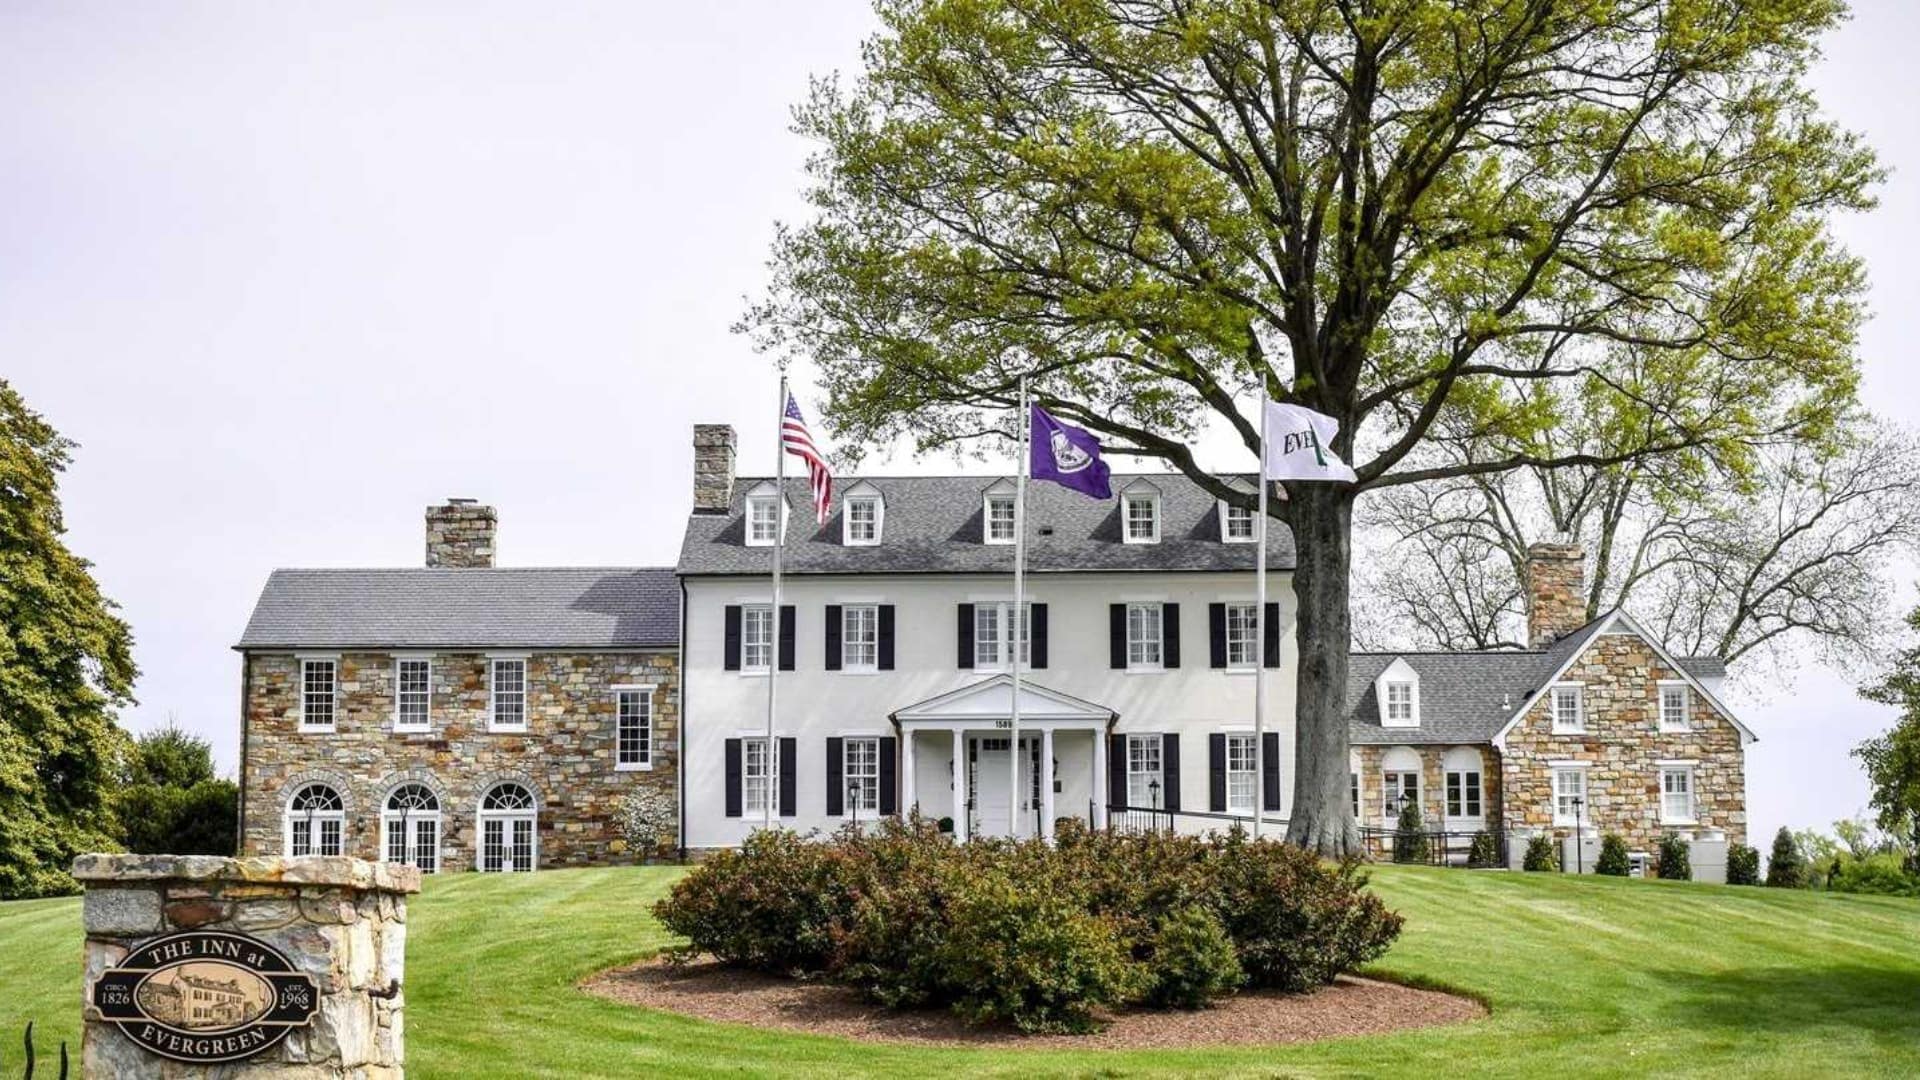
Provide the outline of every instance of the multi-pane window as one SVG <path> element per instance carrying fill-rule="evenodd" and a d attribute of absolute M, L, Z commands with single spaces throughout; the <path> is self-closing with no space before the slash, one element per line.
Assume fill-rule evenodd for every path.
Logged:
<path fill-rule="evenodd" d="M 1662 731 L 1675 732 L 1689 730 L 1689 688 L 1683 683 L 1666 683 L 1659 687 L 1659 726 Z"/>
<path fill-rule="evenodd" d="M 1235 603 L 1225 605 L 1227 668 L 1253 668 L 1259 664 L 1259 644 L 1257 640 L 1257 605 L 1249 603 Z"/>
<path fill-rule="evenodd" d="M 481 870 L 487 872 L 532 871 L 536 864 L 537 803 L 529 790 L 517 783 L 502 783 L 489 790 L 483 798 L 479 813 L 480 837 L 479 849 Z"/>
<path fill-rule="evenodd" d="M 382 813 L 383 849 L 386 861 L 412 865 L 427 873 L 437 872 L 440 829 L 440 806 L 437 796 L 423 784 L 409 783 L 396 788 L 389 797 Z"/>
<path fill-rule="evenodd" d="M 1579 733 L 1585 731 L 1582 690 L 1578 685 L 1553 686 L 1551 696 L 1552 728 L 1555 733 Z"/>
<path fill-rule="evenodd" d="M 771 496 L 749 498 L 747 502 L 747 542 L 752 545 L 770 545 L 776 542 L 779 525 L 779 500 Z"/>
<path fill-rule="evenodd" d="M 1357 821 L 1360 817 L 1361 809 L 1359 773 L 1350 771 L 1350 805 L 1352 814 Z"/>
<path fill-rule="evenodd" d="M 1692 767 L 1666 767 L 1661 769 L 1662 821 L 1670 823 L 1693 823 L 1696 817 Z"/>
<path fill-rule="evenodd" d="M 985 501 L 985 532 L 987 543 L 1013 543 L 1016 538 L 1016 511 L 1014 498 L 1010 495 L 988 495 Z"/>
<path fill-rule="evenodd" d="M 848 738 L 843 741 L 843 773 L 847 809 L 850 813 L 877 812 L 879 807 L 879 742 L 878 738 Z"/>
<path fill-rule="evenodd" d="M 764 816 L 772 804 L 777 778 L 775 761 L 765 737 L 742 739 L 743 814 L 749 817 Z"/>
<path fill-rule="evenodd" d="M 1124 499 L 1125 537 L 1128 542 L 1149 543 L 1159 540 L 1158 502 L 1155 497 L 1147 495 L 1128 495 Z"/>
<path fill-rule="evenodd" d="M 1013 605 L 1009 603 L 978 603 L 974 605 L 975 625 L 975 667 L 979 669 L 1010 668 L 1012 660 L 1012 621 Z M 1031 664 L 1031 651 L 1027 623 L 1030 619 L 1022 619 L 1020 638 L 1020 659 L 1023 667 Z"/>
<path fill-rule="evenodd" d="M 1228 813 L 1251 814 L 1255 812 L 1258 786 L 1255 757 L 1255 736 L 1251 734 L 1227 734 L 1226 739 L 1226 796 Z"/>
<path fill-rule="evenodd" d="M 1446 772 L 1446 816 L 1457 818 L 1478 818 L 1482 816 L 1482 778 L 1480 772 L 1472 770 L 1460 770 Z"/>
<path fill-rule="evenodd" d="M 1387 771 L 1383 773 L 1383 814 L 1388 821 L 1395 820 L 1405 805 L 1419 805 L 1419 773 L 1415 770 L 1402 771 Z"/>
<path fill-rule="evenodd" d="M 492 662 L 491 727 L 495 730 L 522 730 L 526 724 L 526 660 L 516 658 L 495 658 Z"/>
<path fill-rule="evenodd" d="M 301 663 L 301 705 L 300 728 L 312 730 L 317 729 L 332 730 L 335 720 L 336 662 L 330 659 L 307 659 Z"/>
<path fill-rule="evenodd" d="M 879 542 L 879 500 L 873 497 L 850 498 L 845 504 L 846 520 L 846 542 L 850 544 L 874 544 Z"/>
<path fill-rule="evenodd" d="M 1129 806 L 1140 808 L 1158 808 L 1163 802 L 1161 736 L 1156 734 L 1126 736 L 1127 768 L 1127 798 Z"/>
<path fill-rule="evenodd" d="M 1254 510 L 1230 504 L 1225 506 L 1223 518 L 1225 540 L 1233 542 L 1247 542 L 1255 539 L 1255 529 Z"/>
<path fill-rule="evenodd" d="M 1130 603 L 1126 607 L 1127 663 L 1129 668 L 1156 669 L 1163 665 L 1163 629 L 1162 625 L 1163 609 L 1160 603 Z"/>
<path fill-rule="evenodd" d="M 650 769 L 652 740 L 651 717 L 652 689 L 643 687 L 627 687 L 616 690 L 616 769 Z"/>
<path fill-rule="evenodd" d="M 842 669 L 853 671 L 873 671 L 878 669 L 878 608 L 874 605 L 848 605 L 842 608 Z"/>
<path fill-rule="evenodd" d="M 338 791 L 325 783 L 309 783 L 298 789 L 288 803 L 286 826 L 287 837 L 286 850 L 290 856 L 320 855 L 337 856 L 343 852 L 344 803 Z"/>
<path fill-rule="evenodd" d="M 1387 722 L 1391 724 L 1412 726 L 1415 722 L 1414 711 L 1414 688 L 1411 682 L 1395 681 L 1386 683 L 1387 703 Z"/>
<path fill-rule="evenodd" d="M 765 605 L 742 607 L 741 670 L 752 672 L 764 672 L 770 669 L 773 657 L 774 641 L 774 619 L 772 607 Z"/>
<path fill-rule="evenodd" d="M 1554 820 L 1556 825 L 1573 825 L 1582 820 L 1586 797 L 1586 771 L 1580 768 L 1566 767 L 1553 770 Z"/>
<path fill-rule="evenodd" d="M 401 729 L 424 730 L 430 726 L 431 662 L 423 658 L 401 658 L 396 661 L 395 681 L 396 685 L 396 702 L 395 727 Z"/>

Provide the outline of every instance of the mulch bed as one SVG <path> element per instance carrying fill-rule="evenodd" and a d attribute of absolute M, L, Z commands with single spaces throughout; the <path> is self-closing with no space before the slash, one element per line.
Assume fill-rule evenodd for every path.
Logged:
<path fill-rule="evenodd" d="M 702 962 L 675 969 L 659 958 L 601 973 L 582 984 L 588 991 L 623 1003 L 710 1020 L 866 1041 L 935 1046 L 989 1046 L 1046 1049 L 1132 1049 L 1281 1044 L 1380 1033 L 1463 1022 L 1487 1015 L 1483 1005 L 1465 997 L 1344 975 L 1332 985 L 1310 993 L 1244 992 L 1199 1011 L 1135 1009 L 1120 1012 L 1103 1031 L 1088 1036 L 1026 1035 L 1006 1026 L 970 1026 L 946 1010 L 893 1011 L 865 1000 L 854 990 L 828 983 L 785 979 Z"/>

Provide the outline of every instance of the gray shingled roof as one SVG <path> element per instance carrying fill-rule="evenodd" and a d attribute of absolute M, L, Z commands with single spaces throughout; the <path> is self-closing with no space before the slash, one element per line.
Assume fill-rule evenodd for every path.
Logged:
<path fill-rule="evenodd" d="M 271 574 L 237 648 L 669 648 L 678 643 L 680 594 L 672 568 L 280 569 Z"/>
<path fill-rule="evenodd" d="M 1490 741 L 1519 708 L 1613 617 L 1611 611 L 1543 650 L 1468 652 L 1356 652 L 1350 657 L 1347 695 L 1350 741 L 1355 745 L 1484 743 Z M 1420 727 L 1383 729 L 1374 682 L 1397 659 L 1405 659 L 1419 676 Z M 1717 657 L 1677 657 L 1678 664 L 1696 679 L 1714 679 L 1725 675 L 1725 663 Z"/>
<path fill-rule="evenodd" d="M 1039 573 L 1088 570 L 1212 571 L 1253 569 L 1256 551 L 1250 543 L 1222 543 L 1216 500 L 1185 477 L 1171 474 L 1114 474 L 1114 500 L 1095 500 L 1047 482 L 1028 486 L 1028 569 Z M 783 555 L 783 572 L 799 574 L 871 573 L 1008 573 L 1012 564 L 1011 546 L 984 544 L 983 493 L 1000 479 L 990 476 L 835 478 L 840 493 L 863 481 L 878 489 L 885 505 L 882 542 L 874 547 L 842 545 L 843 500 L 836 498 L 830 520 L 815 528 L 805 480 L 789 478 L 790 531 Z M 735 481 L 731 503 L 726 513 L 693 513 L 689 519 L 677 570 L 686 575 L 753 575 L 770 573 L 771 548 L 746 546 L 744 515 L 745 494 L 770 478 L 742 477 Z M 1161 542 L 1128 545 L 1121 540 L 1121 490 L 1138 478 L 1154 484 L 1161 493 Z M 1277 525 L 1268 531 L 1269 568 L 1290 570 L 1295 556 L 1291 533 Z"/>

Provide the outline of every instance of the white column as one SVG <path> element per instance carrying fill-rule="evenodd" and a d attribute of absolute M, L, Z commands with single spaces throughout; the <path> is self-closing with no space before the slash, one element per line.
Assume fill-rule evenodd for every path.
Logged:
<path fill-rule="evenodd" d="M 1111 794 L 1108 790 L 1107 737 L 1097 726 L 1093 731 L 1093 781 L 1090 789 L 1094 794 L 1094 824 L 1097 829 L 1105 829 L 1108 824 L 1108 807 Z"/>
<path fill-rule="evenodd" d="M 903 818 L 911 817 L 917 807 L 916 794 L 916 766 L 914 752 L 915 735 L 914 730 L 903 726 L 901 733 L 903 780 L 901 794 L 901 812 Z"/>
<path fill-rule="evenodd" d="M 1054 837 L 1055 803 L 1052 765 L 1054 758 L 1053 729 L 1048 727 L 1041 730 L 1040 774 L 1039 783 L 1041 795 L 1041 835 L 1050 842 Z"/>
<path fill-rule="evenodd" d="M 967 821 L 966 790 L 966 772 L 964 734 L 959 728 L 952 730 L 952 782 L 953 786 L 952 805 L 952 816 L 954 823 L 954 837 L 956 842 L 963 841 L 969 834 Z"/>

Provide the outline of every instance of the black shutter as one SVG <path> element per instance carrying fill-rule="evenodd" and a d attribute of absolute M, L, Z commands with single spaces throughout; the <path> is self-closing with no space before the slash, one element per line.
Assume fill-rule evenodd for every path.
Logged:
<path fill-rule="evenodd" d="M 893 605 L 879 605 L 878 610 L 878 669 L 883 670 L 893 670 L 895 659 L 895 610 Z"/>
<path fill-rule="evenodd" d="M 825 669 L 831 671 L 842 670 L 842 605 L 825 605 Z"/>
<path fill-rule="evenodd" d="M 1226 736 L 1221 733 L 1212 733 L 1208 735 L 1209 755 L 1209 810 L 1217 814 L 1227 810 L 1227 757 Z"/>
<path fill-rule="evenodd" d="M 1126 735 L 1109 735 L 1108 772 L 1108 806 L 1113 807 L 1123 807 L 1128 805 L 1126 745 Z"/>
<path fill-rule="evenodd" d="M 795 662 L 795 606 L 782 604 L 779 615 L 778 660 L 780 670 L 787 671 L 794 670 Z"/>
<path fill-rule="evenodd" d="M 1262 793 L 1263 809 L 1270 811 L 1278 811 L 1281 807 L 1280 764 L 1280 736 L 1276 733 L 1265 733 L 1263 741 L 1263 762 Z"/>
<path fill-rule="evenodd" d="M 1044 603 L 1030 604 L 1030 649 L 1029 666 L 1033 669 L 1046 669 L 1048 665 L 1048 605 Z"/>
<path fill-rule="evenodd" d="M 894 737 L 884 737 L 879 740 L 879 812 L 885 816 L 897 813 L 897 764 L 896 760 L 898 740 Z"/>
<path fill-rule="evenodd" d="M 1223 669 L 1227 666 L 1226 621 L 1226 605 L 1222 603 L 1210 603 L 1208 614 L 1210 645 L 1210 668 Z"/>
<path fill-rule="evenodd" d="M 1179 738 L 1178 734 L 1165 734 L 1161 736 L 1162 756 L 1162 807 L 1170 811 L 1181 810 L 1181 780 Z"/>
<path fill-rule="evenodd" d="M 1109 604 L 1109 637 L 1110 669 L 1121 670 L 1127 668 L 1127 604 Z"/>
<path fill-rule="evenodd" d="M 742 817 L 742 755 L 741 740 L 737 738 L 725 739 L 724 755 L 725 781 L 725 817 Z M 732 608 L 731 611 L 737 612 L 738 608 Z"/>
<path fill-rule="evenodd" d="M 974 640 L 975 618 L 974 605 L 969 603 L 957 604 L 958 615 L 957 630 L 958 647 L 957 666 L 962 669 L 970 669 L 974 667 L 975 644 Z"/>
<path fill-rule="evenodd" d="M 779 815 L 789 817 L 794 816 L 797 810 L 796 787 L 796 776 L 797 740 L 792 737 L 779 738 Z"/>
<path fill-rule="evenodd" d="M 1268 668 L 1278 668 L 1280 664 L 1280 604 L 1276 602 L 1268 602 L 1265 606 L 1265 632 L 1263 665 Z"/>
<path fill-rule="evenodd" d="M 1180 630 L 1179 603 L 1164 603 L 1162 607 L 1163 661 L 1164 668 L 1175 669 L 1180 666 Z"/>
<path fill-rule="evenodd" d="M 831 816 L 840 816 L 844 813 L 843 742 L 842 737 L 827 737 L 826 742 L 826 815 Z"/>
<path fill-rule="evenodd" d="M 742 609 L 740 605 L 727 605 L 724 610 L 724 670 L 735 671 L 740 669 L 741 663 Z"/>

